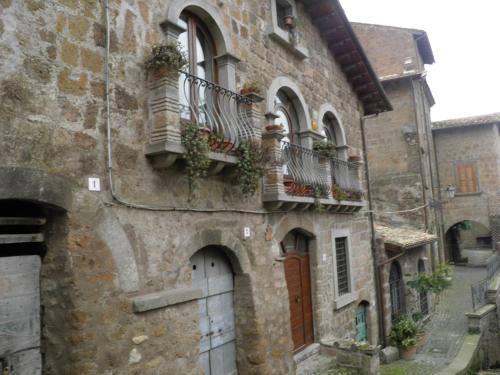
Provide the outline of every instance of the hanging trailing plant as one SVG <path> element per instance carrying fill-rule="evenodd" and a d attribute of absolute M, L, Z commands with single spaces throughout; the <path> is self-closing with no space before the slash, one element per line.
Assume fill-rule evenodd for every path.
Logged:
<path fill-rule="evenodd" d="M 260 157 L 261 153 L 257 144 L 250 142 L 242 142 L 237 149 L 237 154 L 239 158 L 236 168 L 237 169 L 236 182 L 239 186 L 241 191 L 244 196 L 250 196 L 254 195 L 258 188 L 260 180 L 262 176 L 262 169 L 260 163 Z"/>
<path fill-rule="evenodd" d="M 337 147 L 335 143 L 331 141 L 322 141 L 320 142 L 315 142 L 313 145 L 313 150 L 315 151 L 322 156 L 326 158 L 331 159 L 335 158 L 337 155 Z"/>
<path fill-rule="evenodd" d="M 449 266 L 445 264 L 440 264 L 437 268 L 433 274 L 419 273 L 414 279 L 407 282 L 407 285 L 413 289 L 419 292 L 431 292 L 437 294 L 441 292 L 445 289 L 451 285 L 449 278 L 450 271 Z"/>
<path fill-rule="evenodd" d="M 150 57 L 145 63 L 146 69 L 156 69 L 164 67 L 168 68 L 172 72 L 176 72 L 184 67 L 188 62 L 185 52 L 182 51 L 180 44 L 170 43 L 162 45 L 155 45 L 152 49 L 152 53 Z"/>
<path fill-rule="evenodd" d="M 206 137 L 202 134 L 198 125 L 193 123 L 184 124 L 181 141 L 185 149 L 184 158 L 186 162 L 186 169 L 188 180 L 189 191 L 191 197 L 196 187 L 196 181 L 198 178 L 206 176 L 210 165 L 210 160 L 208 156 L 209 148 Z"/>
<path fill-rule="evenodd" d="M 315 211 L 320 213 L 325 211 L 325 206 L 321 203 L 320 199 L 324 194 L 323 189 L 318 185 L 314 185 L 313 188 L 313 192 L 314 202 L 313 206 Z"/>

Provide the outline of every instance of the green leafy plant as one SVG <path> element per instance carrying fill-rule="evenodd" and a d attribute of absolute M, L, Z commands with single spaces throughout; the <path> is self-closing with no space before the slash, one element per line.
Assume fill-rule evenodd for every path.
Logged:
<path fill-rule="evenodd" d="M 437 294 L 441 292 L 452 284 L 449 279 L 450 269 L 448 265 L 443 263 L 438 266 L 436 270 L 433 274 L 420 273 L 416 275 L 414 279 L 407 282 L 407 285 L 413 289 L 419 292 L 431 292 Z"/>
<path fill-rule="evenodd" d="M 172 72 L 176 72 L 184 67 L 188 62 L 186 55 L 181 49 L 180 44 L 170 43 L 162 45 L 157 45 L 153 46 L 152 51 L 150 58 L 146 61 L 145 65 L 147 69 L 157 69 L 163 67 L 169 68 Z"/>
<path fill-rule="evenodd" d="M 324 192 L 320 185 L 314 185 L 313 188 L 314 205 L 314 210 L 318 212 L 324 212 L 325 208 L 323 204 L 321 203 L 320 199 L 323 195 L 324 197 Z"/>
<path fill-rule="evenodd" d="M 335 183 L 332 187 L 332 194 L 334 198 L 335 199 L 339 201 L 348 200 L 349 198 L 348 194 L 342 189 L 337 185 Z"/>
<path fill-rule="evenodd" d="M 253 142 L 242 142 L 237 149 L 237 154 L 239 158 L 236 168 L 237 169 L 236 182 L 239 186 L 241 191 L 244 196 L 250 196 L 254 195 L 258 188 L 260 180 L 262 176 L 262 169 L 260 159 L 261 152 L 257 144 Z"/>
<path fill-rule="evenodd" d="M 323 157 L 331 159 L 335 158 L 337 155 L 337 148 L 336 144 L 331 141 L 323 141 L 319 142 L 315 142 L 313 145 L 313 150 L 315 151 Z"/>
<path fill-rule="evenodd" d="M 188 123 L 184 125 L 181 141 L 185 149 L 184 158 L 186 162 L 186 168 L 188 180 L 189 191 L 191 196 L 196 187 L 196 181 L 198 178 L 206 176 L 210 165 L 210 160 L 208 156 L 209 148 L 206 137 L 202 134 L 198 125 L 193 123 Z"/>
<path fill-rule="evenodd" d="M 394 322 L 391 329 L 390 335 L 391 339 L 395 342 L 398 347 L 407 348 L 416 345 L 416 337 L 418 329 L 417 324 L 411 319 L 405 318 L 403 317 Z"/>

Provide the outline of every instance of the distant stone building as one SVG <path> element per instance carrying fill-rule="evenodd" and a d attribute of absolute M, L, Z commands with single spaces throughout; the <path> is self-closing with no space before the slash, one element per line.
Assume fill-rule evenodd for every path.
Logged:
<path fill-rule="evenodd" d="M 476 249 L 492 249 L 500 240 L 500 113 L 470 117 L 434 122 L 432 126 L 437 156 L 440 186 L 445 190 L 449 185 L 456 188 L 455 198 L 443 205 L 444 221 L 444 228 L 446 235 L 446 258 L 459 263 L 469 257 L 469 262 L 473 261 L 474 253 L 469 251 Z"/>
<path fill-rule="evenodd" d="M 109 1 L 58 0 L 0 1 L 0 6 L 0 300 L 0 363 L 23 373 L 79 375 L 124 374 L 214 375 L 237 374 L 294 374 L 297 362 L 342 337 L 375 343 L 379 340 L 370 223 L 364 211 L 366 188 L 361 118 L 392 108 L 338 1 L 113 0 Z M 190 122 L 202 129 L 194 137 L 210 141 L 208 177 L 199 179 L 196 191 L 189 193 L 185 149 L 180 138 Z M 246 197 L 234 180 L 243 175 L 242 156 L 236 149 L 249 140 L 261 145 L 264 170 L 255 195 Z M 154 44 L 179 42 L 190 60 L 183 72 L 147 72 L 144 63 Z M 312 150 L 313 144 L 327 138 L 337 145 L 337 158 L 329 159 Z M 404 188 L 413 205 L 422 189 Z M 415 169 L 420 149 L 408 144 Z M 239 89 L 252 87 L 254 81 L 261 88 L 259 93 L 245 93 Z M 201 151 L 189 160 L 200 160 Z"/>
<path fill-rule="evenodd" d="M 426 80 L 425 65 L 434 63 L 433 53 L 425 31 L 378 25 L 354 23 L 353 28 L 375 69 L 394 108 L 392 112 L 382 113 L 367 120 L 365 129 L 371 194 L 379 244 L 379 263 L 385 335 L 389 334 L 392 320 L 401 314 L 412 315 L 427 315 L 430 310 L 431 298 L 424 294 L 418 295 L 408 289 L 406 282 L 421 272 L 430 272 L 444 259 L 439 249 L 440 228 L 440 213 L 433 203 L 440 198 L 431 128 L 430 110 L 434 100 Z"/>

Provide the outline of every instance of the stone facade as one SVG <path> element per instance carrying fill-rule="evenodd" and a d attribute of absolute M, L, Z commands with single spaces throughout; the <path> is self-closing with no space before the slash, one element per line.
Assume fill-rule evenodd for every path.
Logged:
<path fill-rule="evenodd" d="M 500 239 L 499 215 L 500 205 L 499 195 L 500 173 L 500 137 L 499 132 L 500 116 L 496 114 L 442 121 L 433 123 L 433 131 L 436 147 L 440 183 L 442 188 L 449 186 L 455 186 L 457 190 L 454 199 L 449 200 L 444 206 L 444 227 L 447 232 L 456 224 L 466 220 L 472 222 L 472 228 L 461 232 L 461 240 L 463 247 L 480 247 L 476 242 L 477 238 L 492 236 L 492 242 L 489 247 L 493 248 Z M 477 183 L 477 192 L 461 193 L 457 173 L 457 167 L 462 163 L 472 163 L 475 167 Z M 449 246 L 447 256 L 452 259 Z"/>
<path fill-rule="evenodd" d="M 148 78 L 143 64 L 153 45 L 175 37 L 175 27 L 163 21 L 177 17 L 184 8 L 197 15 L 212 33 L 222 55 L 231 65 L 220 60 L 221 84 L 232 90 L 248 81 L 257 81 L 267 92 L 275 82 L 290 81 L 305 105 L 303 129 L 314 132 L 313 125 L 325 103 L 336 110 L 348 145 L 353 149 L 362 150 L 360 122 L 364 107 L 300 1 L 296 5 L 296 15 L 309 58 L 305 59 L 300 49 L 270 39 L 268 30 L 272 20 L 271 1 L 223 1 L 209 0 L 173 1 L 110 0 L 109 113 L 106 106 L 105 57 L 106 24 L 104 3 L 78 0 L 28 1 L 0 0 L 0 153 L 2 182 L 0 199 L 28 200 L 44 207 L 46 248 L 41 273 L 43 374 L 199 374 L 199 309 L 192 286 L 190 258 L 199 250 L 214 245 L 229 258 L 234 275 L 234 307 L 237 361 L 239 374 L 294 374 L 289 299 L 280 243 L 288 232 L 297 228 L 309 238 L 310 274 L 315 342 L 335 338 L 355 338 L 355 310 L 362 301 L 368 304 L 368 340 L 377 343 L 378 329 L 369 222 L 365 214 L 304 211 L 270 212 L 262 202 L 260 189 L 255 196 L 244 198 L 226 173 L 205 178 L 190 200 L 186 176 L 180 162 L 167 169 L 155 169 L 144 153 L 149 140 Z M 357 298 L 336 310 L 333 274 L 334 257 L 332 231 L 348 230 L 350 240 L 352 288 Z M 268 99 L 254 108 L 262 131 L 272 94 Z M 101 191 L 89 191 L 88 177 L 101 178 Z M 111 142 L 112 160 L 108 160 L 108 138 Z"/>
<path fill-rule="evenodd" d="M 405 313 L 411 315 L 420 311 L 418 296 L 406 286 L 406 282 L 413 278 L 419 271 L 418 262 L 422 260 L 427 273 L 433 271 L 439 262 L 444 261 L 441 248 L 441 214 L 434 202 L 440 199 L 430 117 L 430 108 L 435 103 L 425 78 L 425 64 L 432 64 L 434 61 L 430 45 L 425 31 L 377 25 L 353 23 L 353 27 L 361 43 L 374 67 L 395 110 L 367 119 L 365 125 L 367 147 L 368 169 L 370 173 L 370 184 L 375 221 L 389 227 L 398 228 L 407 228 L 436 235 L 440 241 L 403 249 L 403 245 L 389 247 L 382 244 L 378 245 L 381 290 L 384 319 L 383 329 L 385 336 L 389 335 L 391 322 L 394 317 L 391 313 L 391 297 L 389 281 L 391 265 L 396 262 L 401 271 Z"/>

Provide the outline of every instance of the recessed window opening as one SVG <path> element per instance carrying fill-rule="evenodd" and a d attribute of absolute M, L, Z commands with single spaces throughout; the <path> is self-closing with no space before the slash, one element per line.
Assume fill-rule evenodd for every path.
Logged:
<path fill-rule="evenodd" d="M 308 251 L 309 241 L 308 237 L 304 235 L 304 234 L 297 230 L 291 230 L 285 237 L 281 243 L 282 251 L 285 254 L 294 253 L 292 252 L 301 253 L 307 253 Z"/>
<path fill-rule="evenodd" d="M 336 253 L 337 283 L 338 287 L 338 295 L 341 296 L 350 292 L 349 277 L 348 251 L 348 244 L 347 237 L 340 237 L 335 239 Z"/>
<path fill-rule="evenodd" d="M 288 31 L 287 27 L 284 20 L 286 16 L 293 16 L 293 9 L 291 5 L 288 1 L 284 0 L 276 0 L 276 5 L 277 23 L 280 28 Z"/>
<path fill-rule="evenodd" d="M 279 90 L 274 100 L 274 113 L 278 116 L 273 123 L 280 125 L 284 128 L 284 135 L 283 142 L 287 142 L 291 143 L 300 144 L 299 135 L 299 122 L 297 113 L 292 101 L 288 95 L 283 91 L 283 90 Z"/>
<path fill-rule="evenodd" d="M 195 77 L 188 79 L 183 73 L 179 77 L 179 113 L 182 120 L 191 121 L 196 119 L 198 123 L 208 123 L 211 113 L 207 112 L 214 107 L 213 99 L 207 86 L 193 81 L 196 77 L 213 83 L 217 83 L 217 67 L 214 58 L 216 54 L 215 44 L 207 28 L 197 16 L 188 12 L 182 12 L 177 24 L 187 30 L 179 35 L 178 40 L 182 51 L 186 54 L 188 61 L 186 72 Z"/>

